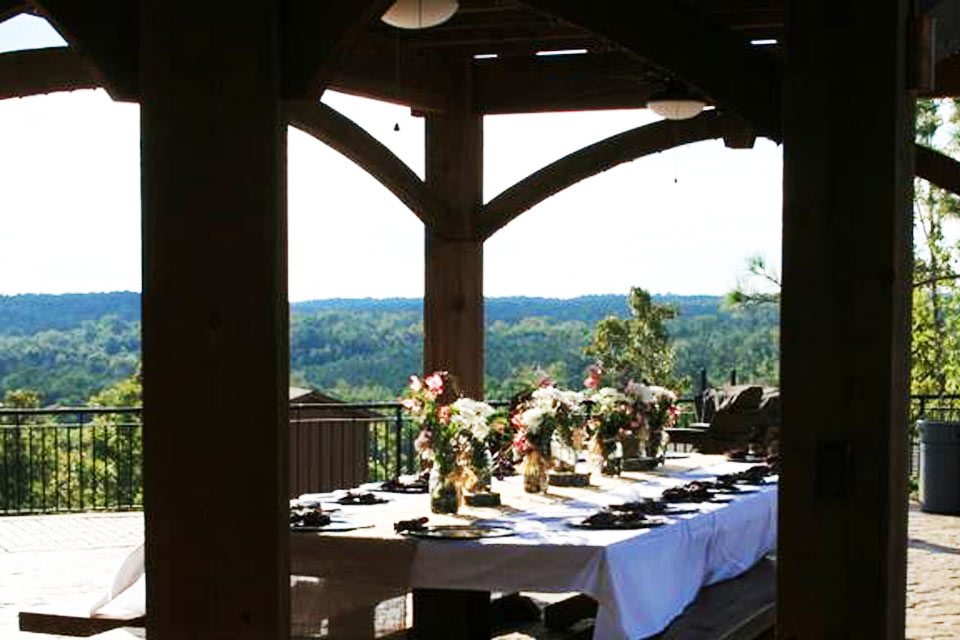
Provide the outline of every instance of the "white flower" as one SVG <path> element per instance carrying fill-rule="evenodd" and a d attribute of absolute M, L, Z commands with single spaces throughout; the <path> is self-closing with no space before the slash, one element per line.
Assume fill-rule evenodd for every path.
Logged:
<path fill-rule="evenodd" d="M 676 401 L 676 394 L 672 391 L 664 387 L 658 386 L 651 386 L 650 391 L 654 398 L 667 397 L 672 401 Z M 645 401 L 649 403 L 649 400 Z"/>
<path fill-rule="evenodd" d="M 630 404 L 629 398 L 619 391 L 611 387 L 603 387 L 596 392 L 591 398 L 595 404 L 595 413 L 604 414 L 608 414 L 618 410 L 621 404 Z"/>
<path fill-rule="evenodd" d="M 451 405 L 451 422 L 461 428 L 467 431 L 478 440 L 485 440 L 490 430 L 488 419 L 495 411 L 489 404 L 467 398 L 460 398 Z"/>
<path fill-rule="evenodd" d="M 653 400 L 653 393 L 650 387 L 641 383 L 637 383 L 631 380 L 626 386 L 625 391 L 627 394 L 636 398 L 641 402 L 646 404 Z"/>
<path fill-rule="evenodd" d="M 582 392 L 574 391 L 560 391 L 560 402 L 568 408 L 571 412 L 579 410 L 584 400 L 584 395 Z"/>
<path fill-rule="evenodd" d="M 538 433 L 539 429 L 544 417 L 544 413 L 542 409 L 538 407 L 533 407 L 522 412 L 520 419 L 522 423 L 527 429 L 529 433 L 534 434 Z"/>

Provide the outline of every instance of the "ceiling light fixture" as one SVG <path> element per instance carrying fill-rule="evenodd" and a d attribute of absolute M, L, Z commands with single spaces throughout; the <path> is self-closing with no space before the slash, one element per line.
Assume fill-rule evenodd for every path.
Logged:
<path fill-rule="evenodd" d="M 668 87 L 651 95 L 647 102 L 647 107 L 656 114 L 668 120 L 684 120 L 693 118 L 700 114 L 706 106 L 706 101 L 701 98 L 693 96 L 689 91 L 675 84 L 670 84 Z"/>
<path fill-rule="evenodd" d="M 450 19 L 456 12 L 458 8 L 458 0 L 397 0 L 382 16 L 382 21 L 392 26 L 403 29 L 420 29 L 432 27 L 443 23 Z"/>

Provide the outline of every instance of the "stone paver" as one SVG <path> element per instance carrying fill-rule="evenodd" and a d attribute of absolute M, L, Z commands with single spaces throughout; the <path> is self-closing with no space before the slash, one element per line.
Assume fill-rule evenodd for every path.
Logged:
<path fill-rule="evenodd" d="M 907 637 L 915 639 L 960 639 L 960 517 L 922 513 L 914 504 L 911 508 L 908 547 Z"/>
<path fill-rule="evenodd" d="M 39 610 L 65 606 L 88 607 L 100 597 L 120 564 L 130 551 L 142 541 L 143 522 L 142 513 L 98 514 L 35 516 L 13 516 L 0 518 L 0 639 L 35 640 L 58 637 L 19 633 L 17 615 L 20 610 Z"/>
<path fill-rule="evenodd" d="M 40 609 L 73 604 L 88 605 L 100 595 L 127 553 L 142 540 L 143 515 L 137 513 L 12 517 L 0 517 L 0 639 L 37 640 L 42 636 L 18 633 L 17 628 L 17 612 L 24 609 Z M 914 504 L 910 512 L 908 561 L 907 638 L 914 640 L 960 638 L 960 517 L 921 513 Z M 523 634 L 511 634 L 511 640 L 531 637 Z"/>

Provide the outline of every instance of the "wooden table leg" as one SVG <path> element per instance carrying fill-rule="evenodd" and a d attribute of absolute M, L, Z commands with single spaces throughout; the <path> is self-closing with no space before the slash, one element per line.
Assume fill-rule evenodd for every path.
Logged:
<path fill-rule="evenodd" d="M 375 625 L 375 606 L 358 608 L 343 615 L 328 620 L 328 634 L 331 638 L 349 640 L 376 638 Z"/>
<path fill-rule="evenodd" d="M 416 640 L 489 640 L 491 636 L 490 592 L 478 591 L 426 589 L 414 589 L 413 594 L 413 632 L 412 637 Z"/>

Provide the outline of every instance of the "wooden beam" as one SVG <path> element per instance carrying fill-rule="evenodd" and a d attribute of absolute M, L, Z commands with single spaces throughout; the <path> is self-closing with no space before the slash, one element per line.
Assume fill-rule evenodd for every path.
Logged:
<path fill-rule="evenodd" d="M 152 640 L 207 638 L 254 640 L 289 638 L 288 405 L 289 367 L 286 212 L 286 121 L 280 105 L 280 11 L 273 0 L 250 0 L 240 10 L 226 11 L 221 3 L 162 0 L 141 0 L 141 135 L 143 242 L 143 463 L 148 635 Z"/>
<path fill-rule="evenodd" d="M 648 155 L 687 144 L 724 137 L 744 127 L 737 118 L 711 111 L 687 121 L 662 121 L 636 128 L 610 137 L 581 149 L 537 171 L 500 193 L 483 207 L 478 218 L 479 236 L 485 240 L 527 210 L 551 196 L 583 180 L 596 175 L 623 163 Z"/>
<path fill-rule="evenodd" d="M 136 101 L 139 93 L 138 71 L 139 9 L 140 3 L 127 0 L 87 0 L 80 2 L 73 0 L 29 0 L 39 13 L 92 65 L 92 69 L 112 97 L 117 100 Z"/>
<path fill-rule="evenodd" d="M 305 100 L 319 100 L 323 90 L 324 81 L 328 79 L 337 62 L 369 26 L 372 21 L 377 20 L 394 0 L 326 0 L 320 3 L 313 0 L 285 0 L 282 4 L 283 9 L 282 20 L 283 38 L 282 61 L 282 94 L 286 99 Z"/>
<path fill-rule="evenodd" d="M 287 113 L 290 124 L 323 142 L 360 166 L 390 191 L 426 224 L 436 224 L 438 220 L 448 216 L 449 206 L 401 160 L 380 142 L 351 120 L 323 103 L 292 102 L 287 104 Z"/>
<path fill-rule="evenodd" d="M 100 81 L 91 71 L 88 64 L 75 52 L 66 48 L 50 48 L 45 49 L 17 51 L 0 54 L 0 99 L 19 98 L 55 92 L 97 88 L 101 86 Z"/>
<path fill-rule="evenodd" d="M 589 30 L 618 44 L 639 57 L 679 78 L 727 110 L 738 115 L 754 126 L 759 134 L 778 140 L 780 136 L 780 107 L 781 73 L 775 59 L 732 32 L 711 23 L 689 5 L 673 0 L 646 0 L 642 2 L 623 2 L 619 0 L 597 0 L 587 3 L 576 0 L 524 0 L 528 5 Z"/>
<path fill-rule="evenodd" d="M 863 638 L 895 640 L 903 639 L 906 583 L 907 451 L 911 283 L 913 96 L 906 89 L 908 0 L 878 3 L 873 0 L 808 0 L 788 3 L 784 104 L 784 173 L 783 282 L 781 312 L 781 384 L 783 401 L 778 552 L 778 638 Z M 870 60 L 851 73 L 843 60 Z"/>
<path fill-rule="evenodd" d="M 924 15 L 933 20 L 934 56 L 936 61 L 952 56 L 960 52 L 960 5 L 955 2 L 938 2 L 924 11 Z"/>
<path fill-rule="evenodd" d="M 916 175 L 939 187 L 956 195 L 960 195 L 960 162 L 938 151 L 919 144 L 915 146 Z"/>
<path fill-rule="evenodd" d="M 474 107 L 479 113 L 492 114 L 619 108 L 643 108 L 651 94 L 662 87 L 662 74 L 657 72 L 650 78 L 651 66 L 625 53 L 610 52 L 562 56 L 534 56 L 475 60 L 474 65 Z"/>
<path fill-rule="evenodd" d="M 0 22 L 2 22 L 28 10 L 29 8 L 25 0 L 0 0 Z"/>
<path fill-rule="evenodd" d="M 336 65 L 331 69 L 327 85 L 331 89 L 368 98 L 404 104 L 419 112 L 442 112 L 451 108 L 450 93 L 451 82 L 448 69 L 443 64 L 446 57 L 404 52 L 396 39 L 386 38 L 375 32 L 370 32 L 355 43 L 349 55 L 339 57 Z"/>
<path fill-rule="evenodd" d="M 451 113 L 426 116 L 426 183 L 450 205 L 449 211 L 426 229 L 425 251 L 424 336 L 424 371 L 447 370 L 455 376 L 463 393 L 474 398 L 483 398 L 484 361 L 483 240 L 476 235 L 476 216 L 482 201 L 483 167 L 483 119 L 471 110 L 469 63 L 463 60 L 461 64 L 451 63 L 451 68 L 460 70 L 460 85 L 454 97 L 460 106 Z"/>

